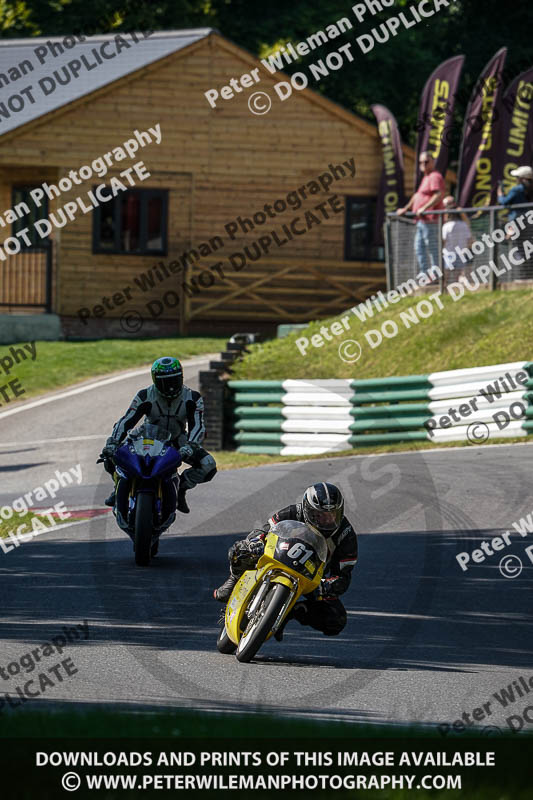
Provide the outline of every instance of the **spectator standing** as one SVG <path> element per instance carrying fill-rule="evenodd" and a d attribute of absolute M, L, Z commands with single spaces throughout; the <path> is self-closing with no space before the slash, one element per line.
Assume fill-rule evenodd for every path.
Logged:
<path fill-rule="evenodd" d="M 523 165 L 511 171 L 510 175 L 516 178 L 517 182 L 505 196 L 503 185 L 501 181 L 498 186 L 499 191 L 498 200 L 499 204 L 510 208 L 508 213 L 507 222 L 512 222 L 527 209 L 512 207 L 519 204 L 533 202 L 533 170 L 531 166 Z M 515 280 L 530 279 L 532 276 L 532 271 L 531 262 L 526 261 L 524 264 L 513 266 L 512 272 L 507 275 L 509 280 Z M 518 245 L 525 234 L 521 231 L 519 237 L 511 239 L 509 231 L 506 237 L 507 243 L 510 248 Z"/>
<path fill-rule="evenodd" d="M 427 213 L 430 209 L 439 210 L 443 208 L 442 200 L 445 193 L 445 185 L 443 177 L 435 168 L 434 158 L 427 152 L 422 152 L 420 156 L 419 162 L 424 175 L 418 189 L 405 207 L 398 209 L 397 214 L 401 216 L 411 210 L 417 215 L 416 220 L 415 251 L 421 272 L 427 273 L 432 265 L 438 264 L 438 230 L 437 225 L 438 215 Z"/>
<path fill-rule="evenodd" d="M 442 228 L 443 252 L 443 258 L 445 267 L 449 269 L 454 269 L 454 264 L 457 256 L 455 249 L 458 247 L 462 249 L 471 247 L 472 241 L 472 233 L 469 225 L 467 216 L 457 208 L 454 198 L 451 195 L 444 198 L 443 202 L 444 208 L 452 210 L 453 208 L 455 213 L 449 213 L 444 215 L 444 224 Z"/>
<path fill-rule="evenodd" d="M 529 166 L 520 166 L 509 173 L 516 178 L 517 182 L 506 195 L 503 192 L 503 182 L 500 181 L 498 188 L 499 192 L 498 199 L 498 203 L 507 207 L 517 204 L 527 203 L 533 201 L 533 169 Z M 514 220 L 523 211 L 520 209 L 513 210 L 511 207 L 508 217 L 508 221 Z"/>

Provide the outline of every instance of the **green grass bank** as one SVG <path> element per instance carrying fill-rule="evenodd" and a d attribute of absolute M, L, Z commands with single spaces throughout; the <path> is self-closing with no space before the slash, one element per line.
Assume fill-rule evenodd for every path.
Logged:
<path fill-rule="evenodd" d="M 347 378 L 352 379 L 416 374 L 533 359 L 533 319 L 531 290 L 512 291 L 480 291 L 455 301 L 445 292 L 441 297 L 442 309 L 434 302 L 432 316 L 406 327 L 400 315 L 415 306 L 428 295 L 405 298 L 363 322 L 349 310 L 350 328 L 340 335 L 334 336 L 320 347 L 309 346 L 303 357 L 295 343 L 298 338 L 320 334 L 321 327 L 331 325 L 338 317 L 312 322 L 306 329 L 295 332 L 285 338 L 251 346 L 251 353 L 235 365 L 232 378 L 237 379 L 279 379 Z M 384 337 L 380 345 L 372 349 L 364 335 L 371 329 L 379 329 L 388 318 L 398 324 L 398 334 L 392 339 Z M 348 364 L 339 357 L 339 344 L 346 339 L 353 339 L 360 343 L 363 352 L 356 363 Z"/>
<path fill-rule="evenodd" d="M 58 342 L 36 341 L 36 359 L 31 361 L 31 355 L 26 351 L 28 357 L 13 365 L 8 375 L 1 369 L 0 374 L 1 384 L 17 378 L 25 392 L 20 399 L 26 399 L 74 384 L 81 381 L 119 371 L 151 364 L 156 358 L 166 355 L 174 355 L 182 360 L 209 353 L 218 353 L 223 348 L 227 337 L 177 337 L 158 339 L 112 339 L 82 342 Z M 23 344 L 0 346 L 0 359 L 11 356 L 10 348 L 23 349 Z"/>

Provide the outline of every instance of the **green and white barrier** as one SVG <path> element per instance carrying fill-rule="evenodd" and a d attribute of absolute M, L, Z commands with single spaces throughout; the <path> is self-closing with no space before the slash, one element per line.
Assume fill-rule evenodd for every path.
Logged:
<path fill-rule="evenodd" d="M 412 440 L 447 441 L 484 441 L 488 438 L 526 436 L 533 432 L 533 362 L 514 362 L 503 364 L 418 375 L 356 380 L 349 379 L 264 381 L 230 381 L 235 407 L 235 437 L 240 452 L 291 455 L 308 455 L 339 451 L 364 445 Z"/>

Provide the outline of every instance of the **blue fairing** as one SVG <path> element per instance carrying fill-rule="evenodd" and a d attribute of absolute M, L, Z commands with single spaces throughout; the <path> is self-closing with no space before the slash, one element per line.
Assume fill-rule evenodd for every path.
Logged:
<path fill-rule="evenodd" d="M 168 447 L 167 451 L 162 455 L 157 457 L 152 466 L 152 477 L 160 476 L 167 472 L 174 471 L 181 465 L 182 461 L 179 451 L 172 447 Z"/>
<path fill-rule="evenodd" d="M 124 445 L 115 452 L 114 458 L 117 465 L 123 469 L 126 474 L 132 475 L 142 475 L 141 467 L 141 463 L 138 455 L 131 452 L 127 446 Z"/>
<path fill-rule="evenodd" d="M 115 452 L 115 462 L 127 475 L 134 475 L 142 477 L 158 477 L 162 475 L 176 470 L 182 462 L 179 451 L 173 447 L 169 446 L 164 454 L 154 458 L 147 456 L 140 456 L 136 453 L 132 453 L 128 445 L 124 445 Z"/>

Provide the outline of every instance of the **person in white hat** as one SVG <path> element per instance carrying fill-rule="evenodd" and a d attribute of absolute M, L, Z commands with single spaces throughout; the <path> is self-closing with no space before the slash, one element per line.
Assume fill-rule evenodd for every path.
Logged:
<path fill-rule="evenodd" d="M 523 165 L 511 171 L 509 174 L 517 179 L 517 183 L 510 190 L 507 194 L 504 194 L 503 182 L 500 181 L 498 188 L 499 192 L 498 203 L 504 206 L 512 206 L 533 201 L 533 170 L 531 166 Z M 511 209 L 508 216 L 508 220 L 511 221 L 515 219 L 521 211 L 520 209 Z"/>

